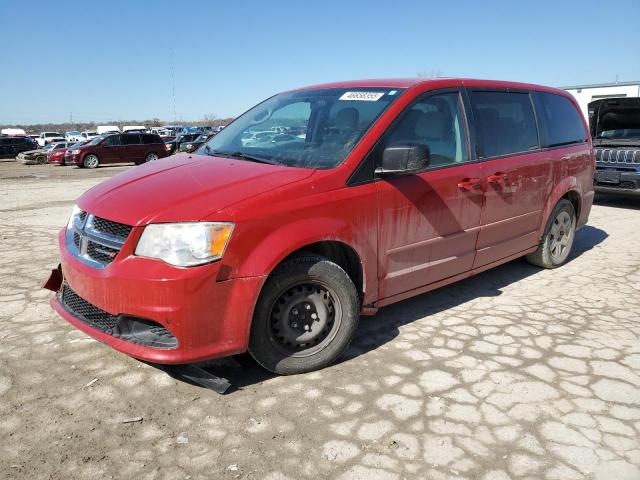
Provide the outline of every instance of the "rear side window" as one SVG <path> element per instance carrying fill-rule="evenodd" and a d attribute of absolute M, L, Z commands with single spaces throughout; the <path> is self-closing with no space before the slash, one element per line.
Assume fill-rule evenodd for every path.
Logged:
<path fill-rule="evenodd" d="M 140 135 L 134 134 L 129 134 L 127 135 L 122 135 L 122 144 L 125 145 L 137 145 L 141 143 L 140 140 Z"/>
<path fill-rule="evenodd" d="M 481 151 L 481 157 L 485 158 L 526 152 L 539 148 L 538 135 L 534 113 L 530 98 L 528 93 L 492 91 L 472 91 L 469 92 L 475 119 L 476 129 Z"/>
<path fill-rule="evenodd" d="M 161 139 L 158 136 L 149 134 L 143 134 L 142 136 L 141 134 L 143 144 L 152 144 L 161 143 Z"/>
<path fill-rule="evenodd" d="M 544 92 L 533 92 L 533 96 L 540 127 L 541 144 L 545 147 L 551 147 L 576 143 L 582 143 L 586 141 L 586 132 L 579 114 L 575 107 L 569 99 L 563 96 Z"/>

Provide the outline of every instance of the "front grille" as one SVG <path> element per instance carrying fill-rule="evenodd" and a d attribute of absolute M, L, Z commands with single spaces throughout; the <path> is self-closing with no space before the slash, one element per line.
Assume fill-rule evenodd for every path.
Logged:
<path fill-rule="evenodd" d="M 127 238 L 131 231 L 132 227 L 127 225 L 116 222 L 111 221 L 98 217 L 94 217 L 93 222 L 93 229 L 100 232 L 106 233 L 110 235 L 124 239 Z"/>
<path fill-rule="evenodd" d="M 85 211 L 81 211 L 67 231 L 67 246 L 70 252 L 83 262 L 96 268 L 104 268 L 113 261 L 123 246 L 133 227 L 120 223 L 94 216 Z"/>
<path fill-rule="evenodd" d="M 176 337 L 162 325 L 149 320 L 125 315 L 113 315 L 97 307 L 83 299 L 78 295 L 65 283 L 57 296 L 63 308 L 75 318 L 89 326 L 120 339 L 136 344 L 161 349 L 172 349 L 177 348 L 178 344 Z"/>
<path fill-rule="evenodd" d="M 87 254 L 92 258 L 106 265 L 112 261 L 115 257 L 119 251 L 118 249 L 107 247 L 109 246 L 102 245 L 90 240 L 89 239 L 87 247 Z"/>
<path fill-rule="evenodd" d="M 629 149 L 603 148 L 596 148 L 596 162 L 601 163 L 640 165 L 640 149 L 633 148 Z"/>
<path fill-rule="evenodd" d="M 89 303 L 77 295 L 66 283 L 59 294 L 59 298 L 62 305 L 70 314 L 84 323 L 97 329 L 103 332 L 111 334 L 118 321 L 118 317 L 110 314 Z"/>

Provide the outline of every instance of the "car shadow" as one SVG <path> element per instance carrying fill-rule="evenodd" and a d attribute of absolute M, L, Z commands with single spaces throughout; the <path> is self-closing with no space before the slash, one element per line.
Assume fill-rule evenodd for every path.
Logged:
<path fill-rule="evenodd" d="M 355 337 L 348 349 L 337 362 L 338 364 L 351 360 L 378 348 L 392 340 L 399 335 L 399 328 L 420 319 L 458 306 L 479 297 L 493 297 L 501 295 L 504 287 L 539 273 L 541 269 L 528 263 L 525 259 L 521 258 L 455 283 L 405 300 L 380 309 L 376 315 L 371 317 L 362 317 Z M 211 374 L 213 378 L 220 377 L 228 380 L 231 385 L 225 393 L 229 394 L 276 377 L 263 369 L 245 355 L 213 360 L 197 365 Z M 607 232 L 587 224 L 576 233 L 570 262 L 605 241 L 608 236 Z M 174 377 L 193 385 L 197 385 L 164 367 L 156 366 Z"/>

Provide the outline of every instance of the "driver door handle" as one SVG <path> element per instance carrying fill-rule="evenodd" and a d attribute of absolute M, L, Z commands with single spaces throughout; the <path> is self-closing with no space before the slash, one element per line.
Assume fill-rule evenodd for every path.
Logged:
<path fill-rule="evenodd" d="M 475 191 L 482 187 L 481 182 L 479 178 L 465 178 L 458 182 L 458 188 L 465 191 Z"/>

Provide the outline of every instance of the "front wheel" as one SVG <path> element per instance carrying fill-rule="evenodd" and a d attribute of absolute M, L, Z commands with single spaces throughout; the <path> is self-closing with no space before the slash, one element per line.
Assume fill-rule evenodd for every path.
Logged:
<path fill-rule="evenodd" d="M 572 203 L 565 199 L 561 199 L 557 204 L 551 214 L 547 223 L 542 241 L 537 250 L 526 257 L 529 262 L 537 266 L 550 269 L 559 267 L 567 261 L 572 248 L 576 229 L 576 214 Z"/>
<path fill-rule="evenodd" d="M 99 160 L 97 156 L 93 154 L 90 154 L 85 157 L 83 161 L 83 165 L 84 167 L 93 169 L 98 167 L 99 163 Z"/>
<path fill-rule="evenodd" d="M 35 160 L 37 164 L 42 165 L 47 163 L 47 157 L 43 155 L 40 155 L 36 157 Z"/>
<path fill-rule="evenodd" d="M 345 351 L 355 334 L 359 317 L 359 297 L 353 282 L 341 267 L 322 256 L 309 254 L 295 256 L 283 262 L 268 278 L 258 300 L 252 322 L 249 351 L 257 363 L 269 371 L 284 375 L 302 373 L 324 368 L 332 363 Z"/>

